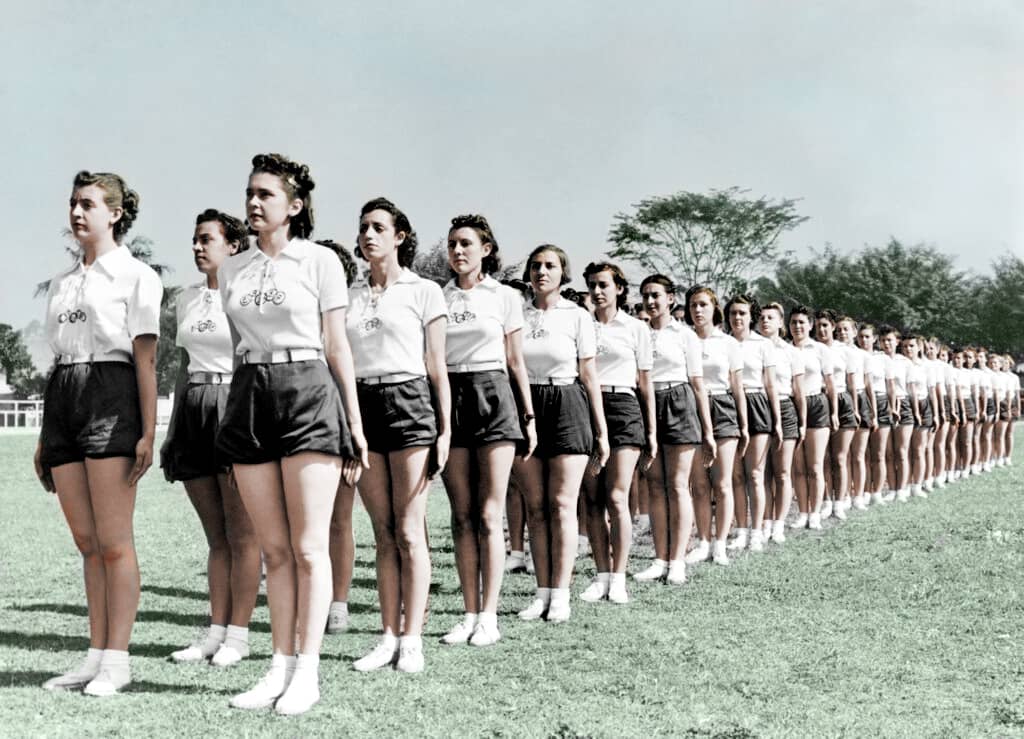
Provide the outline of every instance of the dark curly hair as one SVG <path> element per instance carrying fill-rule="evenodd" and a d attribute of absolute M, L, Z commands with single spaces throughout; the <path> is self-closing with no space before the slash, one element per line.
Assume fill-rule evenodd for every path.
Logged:
<path fill-rule="evenodd" d="M 418 241 L 417 236 L 407 216 L 391 201 L 382 197 L 378 197 L 367 202 L 360 211 L 360 219 L 374 210 L 383 210 L 391 215 L 396 234 L 401 232 L 405 234 L 404 239 L 398 247 L 398 260 L 401 267 L 411 267 L 415 258 Z M 358 245 L 355 249 L 355 255 L 362 259 L 366 259 Z"/>
<path fill-rule="evenodd" d="M 618 287 L 622 288 L 622 292 L 617 296 L 617 307 L 622 310 L 628 306 L 628 294 L 629 284 L 622 269 L 613 263 L 605 262 L 593 262 L 588 264 L 583 273 L 584 281 L 589 286 L 589 277 L 605 271 L 611 273 L 614 282 Z"/>
<path fill-rule="evenodd" d="M 702 293 L 709 295 L 712 301 L 714 308 L 712 320 L 713 325 L 718 326 L 723 322 L 723 313 L 717 296 L 713 289 L 707 286 L 701 285 L 695 285 L 688 289 L 685 294 L 685 301 L 684 303 L 686 311 L 684 315 L 684 319 L 686 323 L 692 326 L 693 322 L 690 310 L 690 303 L 692 298 L 696 295 Z"/>
<path fill-rule="evenodd" d="M 100 187 L 105 193 L 104 202 L 111 210 L 121 209 L 122 215 L 113 225 L 113 235 L 116 242 L 120 243 L 138 216 L 140 200 L 139 195 L 133 190 L 129 188 L 123 178 L 117 174 L 104 172 L 94 173 L 82 169 L 75 176 L 73 182 L 73 190 L 93 185 Z"/>
<path fill-rule="evenodd" d="M 491 244 L 491 252 L 481 260 L 481 272 L 486 275 L 493 275 L 499 272 L 501 268 L 501 260 L 499 254 L 499 245 L 487 220 L 482 214 L 470 214 L 453 217 L 449 231 L 449 238 L 453 231 L 462 228 L 471 228 L 476 232 L 482 244 Z"/>
<path fill-rule="evenodd" d="M 567 255 L 563 249 L 552 244 L 541 244 L 533 249 L 530 253 L 527 259 L 524 267 L 523 278 L 524 282 L 530 283 L 531 264 L 536 256 L 546 251 L 554 253 L 559 259 L 562 270 L 562 276 L 559 284 L 565 286 L 571 282 L 571 276 L 569 260 Z"/>
<path fill-rule="evenodd" d="M 300 199 L 304 205 L 302 211 L 290 219 L 289 229 L 289 237 L 310 238 L 314 228 L 314 218 L 311 192 L 315 188 L 315 184 L 306 165 L 293 161 L 280 154 L 270 153 L 253 156 L 251 174 L 264 173 L 277 176 L 280 180 L 289 200 Z"/>
<path fill-rule="evenodd" d="M 646 286 L 650 284 L 656 284 L 662 286 L 667 294 L 674 296 L 677 289 L 675 283 L 668 276 L 658 273 L 646 276 L 640 284 L 640 289 L 641 293 Z"/>
<path fill-rule="evenodd" d="M 342 245 L 330 239 L 316 240 L 316 244 L 326 247 L 336 254 L 340 261 L 345 272 L 347 285 L 351 287 L 358 273 L 358 268 L 350 252 Z"/>
<path fill-rule="evenodd" d="M 750 320 L 749 325 L 752 329 L 756 324 L 760 316 L 761 308 L 759 302 L 752 296 L 746 293 L 742 293 L 731 297 L 726 304 L 724 312 L 727 320 L 729 319 L 732 306 L 738 304 L 745 304 L 749 306 L 750 314 Z"/>
<path fill-rule="evenodd" d="M 219 222 L 226 242 L 236 247 L 238 253 L 245 251 L 249 248 L 248 229 L 242 221 L 228 214 L 213 208 L 208 208 L 198 215 L 196 219 L 196 226 L 208 222 Z"/>

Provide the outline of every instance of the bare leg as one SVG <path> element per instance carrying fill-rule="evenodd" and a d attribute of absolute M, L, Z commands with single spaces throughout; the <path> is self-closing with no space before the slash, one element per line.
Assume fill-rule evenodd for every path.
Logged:
<path fill-rule="evenodd" d="M 429 592 L 431 569 L 430 555 L 426 537 L 427 469 L 430 447 L 418 446 L 391 452 L 389 458 L 392 486 L 391 491 L 393 512 L 395 524 L 395 538 L 401 560 L 401 599 L 405 609 L 404 636 L 421 636 Z"/>
<path fill-rule="evenodd" d="M 231 608 L 230 582 L 231 578 L 231 553 L 226 536 L 223 504 L 219 485 L 216 477 L 208 476 L 185 481 L 183 485 L 202 525 L 209 549 L 207 564 L 207 573 L 211 624 L 226 625 L 230 616 Z"/>
<path fill-rule="evenodd" d="M 456 567 L 462 592 L 465 612 L 475 614 L 480 612 L 480 597 L 479 586 L 480 568 L 478 543 L 475 522 L 477 512 L 474 510 L 473 477 L 475 459 L 470 450 L 464 447 L 453 447 L 450 451 L 449 462 L 442 475 L 450 504 L 450 521 L 452 533 Z"/>
<path fill-rule="evenodd" d="M 355 550 L 353 526 L 353 513 L 355 494 L 355 489 L 341 481 L 338 488 L 331 522 L 330 539 L 330 556 L 332 568 L 333 601 L 348 602 L 353 575 L 355 558 Z"/>
<path fill-rule="evenodd" d="M 533 456 L 525 460 L 518 456 L 514 463 L 514 471 L 519 489 L 525 498 L 527 517 L 530 535 L 531 550 L 536 580 L 538 588 L 551 588 L 551 534 L 547 515 L 546 490 L 546 462 Z"/>
<path fill-rule="evenodd" d="M 830 434 L 830 430 L 826 428 L 808 428 L 803 446 L 805 471 L 807 480 L 808 492 L 808 505 L 810 512 L 816 513 L 820 512 L 825 492 L 824 461 Z"/>
<path fill-rule="evenodd" d="M 793 497 L 793 485 L 792 466 L 794 459 L 795 439 L 785 439 L 780 450 L 772 447 L 772 465 L 775 488 L 774 505 L 770 510 L 775 521 L 784 521 L 787 517 L 790 504 Z"/>
<path fill-rule="evenodd" d="M 482 582 L 483 599 L 480 612 L 496 613 L 504 571 L 504 544 L 501 521 L 503 505 L 515 454 L 515 445 L 510 442 L 500 442 L 487 445 L 477 451 L 477 465 L 479 472 L 480 502 L 478 508 L 477 538 L 479 549 L 479 566 Z"/>
<path fill-rule="evenodd" d="M 716 539 L 724 543 L 727 538 L 733 517 L 733 504 L 732 473 L 738 439 L 717 439 L 718 454 L 711 470 L 711 477 L 716 499 L 715 526 Z"/>
<path fill-rule="evenodd" d="M 577 545 L 578 532 L 576 514 L 580 486 L 588 460 L 587 455 L 558 455 L 549 460 L 548 481 L 547 490 L 550 509 L 551 543 L 551 588 L 569 588 Z"/>
<path fill-rule="evenodd" d="M 758 434 L 750 437 L 750 441 L 744 454 L 742 462 L 746 478 L 749 484 L 751 513 L 749 525 L 753 530 L 760 530 L 763 522 L 765 507 L 765 470 L 768 448 L 771 436 L 763 434 Z"/>
<path fill-rule="evenodd" d="M 383 633 L 397 637 L 400 632 L 401 604 L 401 564 L 395 537 L 395 520 L 391 502 L 391 476 L 387 457 L 379 453 L 369 452 L 369 468 L 363 471 L 358 486 L 360 498 L 370 517 L 375 537 L 377 586 Z"/>

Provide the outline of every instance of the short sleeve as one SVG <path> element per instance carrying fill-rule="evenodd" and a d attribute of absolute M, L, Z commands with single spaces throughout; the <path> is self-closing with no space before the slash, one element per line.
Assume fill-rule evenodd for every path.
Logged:
<path fill-rule="evenodd" d="M 576 331 L 577 359 L 584 359 L 596 357 L 596 331 L 594 322 L 589 313 L 581 308 L 577 307 L 573 308 L 577 326 Z"/>
<path fill-rule="evenodd" d="M 317 251 L 313 252 L 317 261 L 316 265 L 318 297 L 319 308 L 321 313 L 348 306 L 348 292 L 347 281 L 343 266 L 340 261 L 331 250 L 317 247 Z"/>
<path fill-rule="evenodd" d="M 127 307 L 126 325 L 130 339 L 143 335 L 152 335 L 159 336 L 161 307 L 163 292 L 163 286 L 158 275 L 149 266 L 144 266 L 138 273 L 134 289 L 129 299 Z"/>
<path fill-rule="evenodd" d="M 683 342 L 688 376 L 692 378 L 699 377 L 703 378 L 703 365 L 702 350 L 699 338 L 694 333 L 682 332 L 681 337 Z"/>
<path fill-rule="evenodd" d="M 728 343 L 729 368 L 730 372 L 741 371 L 744 367 L 744 362 L 742 352 L 742 348 L 739 342 L 732 338 Z"/>
<path fill-rule="evenodd" d="M 182 319 L 185 308 L 185 304 L 189 290 L 190 289 L 186 287 L 179 290 L 175 298 L 175 322 L 180 323 Z M 176 332 L 175 345 L 177 347 L 182 347 L 181 341 L 182 335 L 180 331 Z"/>
<path fill-rule="evenodd" d="M 791 374 L 794 376 L 802 376 L 805 372 L 805 362 L 802 354 L 799 350 L 791 349 L 787 351 L 791 364 Z"/>
<path fill-rule="evenodd" d="M 895 379 L 896 376 L 895 363 L 887 356 L 883 358 L 884 366 L 884 375 L 886 380 L 890 380 Z"/>
<path fill-rule="evenodd" d="M 436 283 L 421 278 L 419 289 L 421 293 L 421 320 L 423 327 L 440 317 L 447 317 L 447 309 L 442 289 Z"/>
<path fill-rule="evenodd" d="M 825 376 L 833 375 L 835 368 L 831 351 L 823 345 L 819 344 L 816 348 L 819 355 L 822 367 L 822 374 Z"/>
<path fill-rule="evenodd" d="M 502 323 L 505 335 L 522 329 L 524 321 L 522 302 L 517 291 L 507 286 L 501 285 L 499 289 L 499 293 L 502 301 Z"/>
<path fill-rule="evenodd" d="M 761 342 L 762 348 L 761 352 L 762 356 L 762 363 L 764 367 L 772 367 L 776 366 L 777 362 L 776 356 L 777 352 L 775 348 L 770 341 L 766 340 Z"/>
<path fill-rule="evenodd" d="M 653 367 L 653 350 L 651 344 L 650 331 L 645 323 L 637 321 L 634 328 L 636 348 L 636 359 L 638 371 L 650 371 Z"/>

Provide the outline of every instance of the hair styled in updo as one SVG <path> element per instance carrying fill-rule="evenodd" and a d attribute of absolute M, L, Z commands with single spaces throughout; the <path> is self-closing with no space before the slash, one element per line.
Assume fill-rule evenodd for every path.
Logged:
<path fill-rule="evenodd" d="M 243 222 L 235 217 L 213 208 L 208 208 L 197 216 L 195 226 L 208 222 L 218 222 L 221 227 L 225 242 L 236 247 L 238 253 L 245 251 L 249 248 L 248 230 Z"/>
<path fill-rule="evenodd" d="M 383 197 L 379 197 L 365 203 L 360 212 L 360 219 L 375 210 L 381 210 L 391 214 L 395 234 L 404 233 L 404 240 L 397 247 L 398 262 L 401 267 L 411 267 L 414 260 L 418 243 L 418 238 L 407 216 L 391 201 Z M 366 260 L 358 244 L 355 250 L 356 257 Z"/>
<path fill-rule="evenodd" d="M 491 244 L 491 252 L 481 260 L 481 272 L 485 275 L 493 275 L 499 272 L 501 268 L 501 261 L 499 255 L 499 245 L 487 220 L 483 215 L 477 214 L 458 215 L 452 219 L 449 234 L 461 228 L 471 228 L 476 232 L 482 244 Z"/>
<path fill-rule="evenodd" d="M 110 210 L 121 209 L 122 215 L 113 225 L 113 236 L 119 244 L 137 217 L 139 209 L 140 198 L 136 192 L 128 187 L 123 178 L 113 173 L 94 173 L 83 170 L 76 174 L 73 183 L 74 190 L 94 185 L 100 187 L 105 193 L 104 201 Z"/>
<path fill-rule="evenodd" d="M 289 200 L 298 199 L 302 201 L 303 209 L 290 219 L 289 237 L 307 238 L 312 234 L 314 226 L 314 218 L 311 192 L 315 188 L 315 184 L 306 165 L 291 160 L 281 154 L 272 153 L 255 155 L 252 160 L 252 174 L 261 173 L 276 175 L 280 180 Z"/>

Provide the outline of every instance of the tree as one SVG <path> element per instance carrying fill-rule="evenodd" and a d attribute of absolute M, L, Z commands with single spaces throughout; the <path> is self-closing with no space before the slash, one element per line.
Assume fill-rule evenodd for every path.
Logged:
<path fill-rule="evenodd" d="M 988 348 L 1001 352 L 1020 352 L 1024 347 L 1024 261 L 1011 254 L 1006 254 L 993 262 L 993 276 L 980 279 L 972 312 L 977 321 L 977 332 L 974 340 Z"/>
<path fill-rule="evenodd" d="M 0 366 L 6 375 L 7 381 L 15 390 L 18 394 L 23 396 L 39 392 L 39 376 L 35 369 L 34 364 L 20 333 L 7 324 L 0 324 Z"/>
<path fill-rule="evenodd" d="M 771 265 L 778 256 L 777 241 L 781 234 L 796 227 L 808 219 L 797 214 L 794 200 L 771 201 L 763 197 L 756 199 L 747 197 L 748 191 L 734 187 L 724 190 L 712 190 L 708 193 L 680 192 L 673 195 L 646 199 L 633 206 L 635 213 L 617 213 L 608 240 L 614 247 L 607 253 L 611 258 L 636 262 L 649 272 L 658 272 L 671 276 L 681 285 L 707 284 L 725 296 L 743 291 L 760 267 Z"/>

